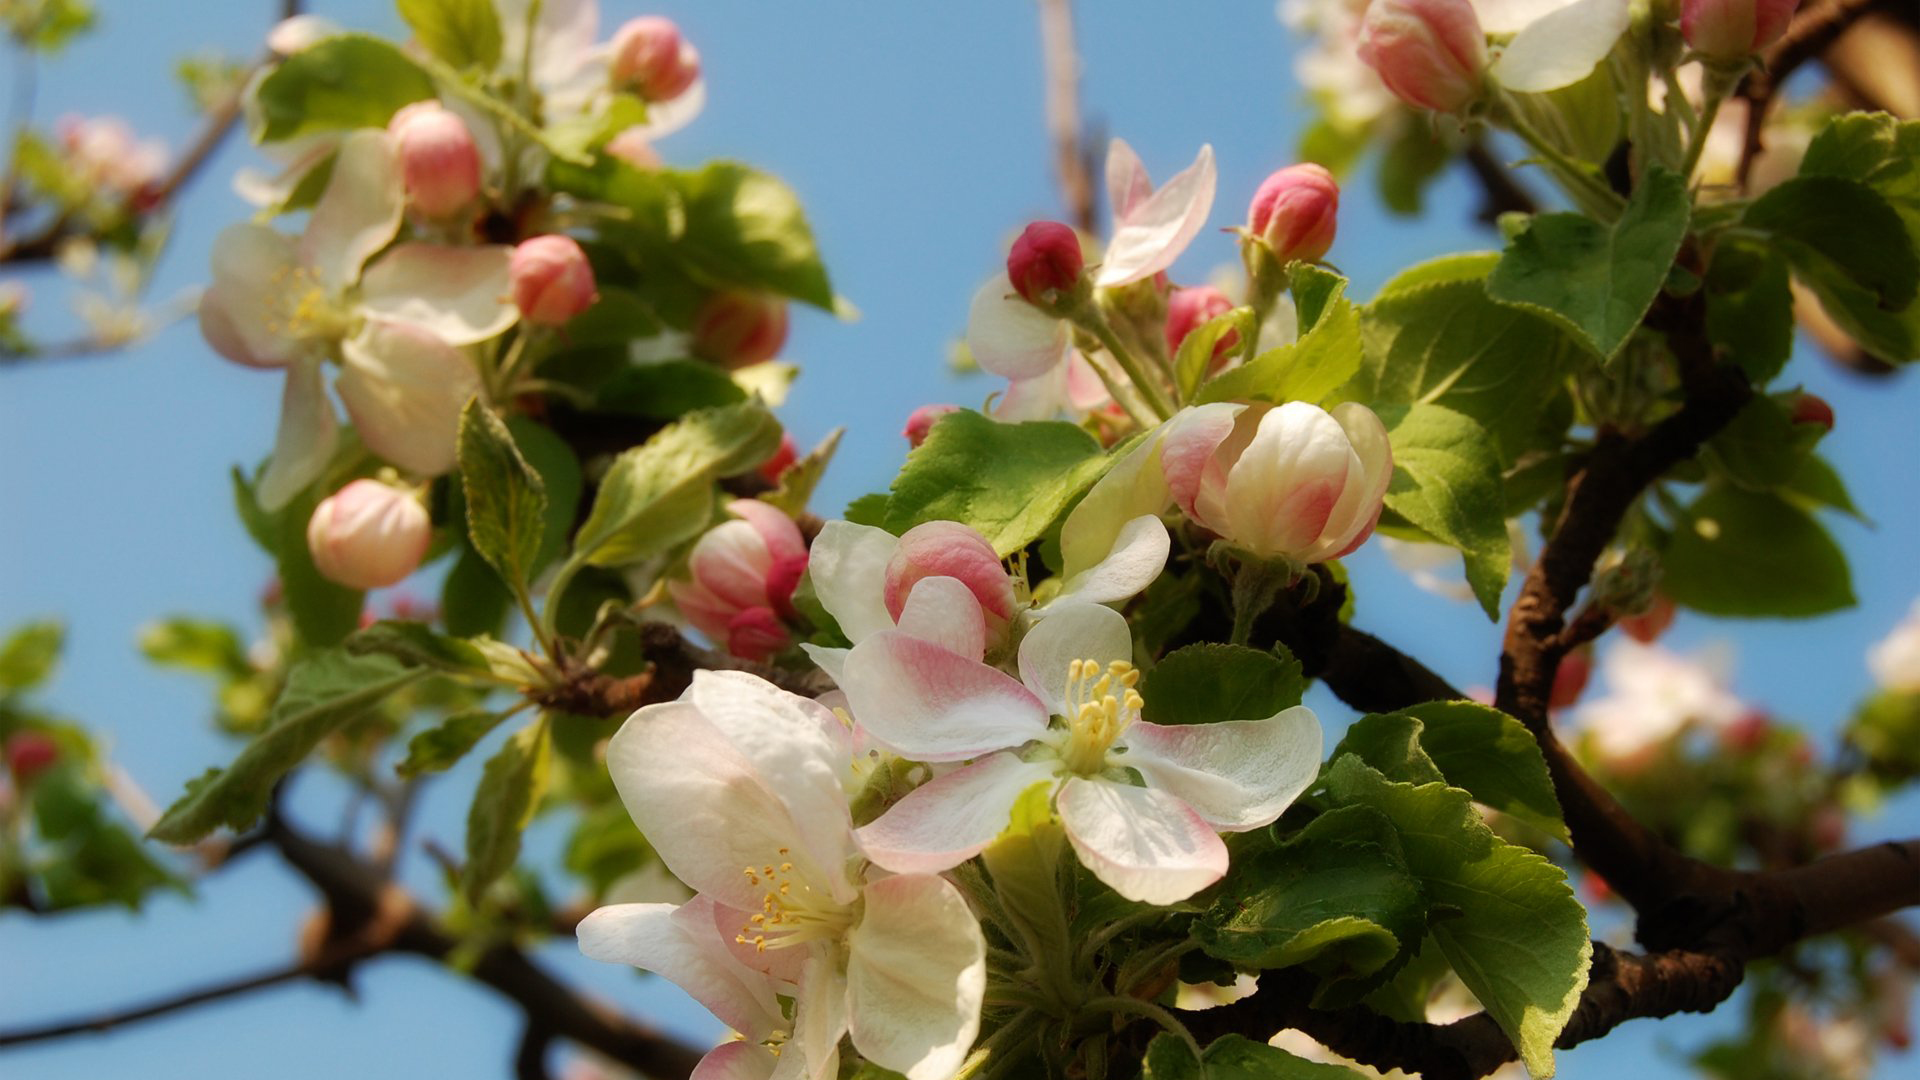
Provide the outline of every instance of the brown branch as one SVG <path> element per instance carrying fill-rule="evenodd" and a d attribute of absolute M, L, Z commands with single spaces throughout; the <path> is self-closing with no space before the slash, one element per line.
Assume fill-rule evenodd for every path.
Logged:
<path fill-rule="evenodd" d="M 751 661 L 692 644 L 674 625 L 652 622 L 637 625 L 643 653 L 650 663 L 648 671 L 620 678 L 583 669 L 576 677 L 539 695 L 535 700 L 543 706 L 583 716 L 622 717 L 647 704 L 674 700 L 690 686 L 695 670 L 727 670 L 751 673 L 785 690 L 813 698 L 834 688 L 828 676 L 816 669 L 795 671 L 772 664 Z"/>
<path fill-rule="evenodd" d="M 112 1010 L 86 1017 L 0 1033 L 0 1047 L 10 1047 L 74 1035 L 105 1032 L 118 1027 L 269 988 L 314 976 L 308 964 L 301 962 L 175 994 L 141 1005 Z"/>
<path fill-rule="evenodd" d="M 1485 225 L 1495 225 L 1501 215 L 1509 212 L 1534 213 L 1539 209 L 1537 200 L 1491 152 L 1482 140 L 1476 139 L 1467 146 L 1462 156 L 1470 171 L 1482 188 L 1483 202 L 1475 217 Z"/>
<path fill-rule="evenodd" d="M 1092 176 L 1091 149 L 1085 145 L 1081 132 L 1078 93 L 1080 62 L 1075 44 L 1071 0 L 1040 0 L 1039 4 L 1046 86 L 1045 103 L 1048 130 L 1053 144 L 1055 171 L 1070 219 L 1083 233 L 1095 233 L 1097 224 L 1097 195 Z"/>
<path fill-rule="evenodd" d="M 1749 72 L 1736 91 L 1749 102 L 1744 141 L 1736 175 L 1739 188 L 1745 190 L 1752 167 L 1764 147 L 1763 135 L 1766 119 L 1783 85 L 1798 69 L 1821 54 L 1866 13 L 1878 7 L 1892 7 L 1886 0 L 1829 0 L 1825 4 L 1799 10 L 1785 34 L 1763 55 L 1761 64 Z"/>

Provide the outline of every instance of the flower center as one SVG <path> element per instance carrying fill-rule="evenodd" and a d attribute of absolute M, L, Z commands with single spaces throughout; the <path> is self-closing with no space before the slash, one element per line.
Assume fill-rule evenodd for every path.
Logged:
<path fill-rule="evenodd" d="M 308 340 L 331 340 L 345 337 L 351 328 L 351 316 L 326 289 L 313 269 L 304 265 L 281 268 L 273 274 L 273 285 L 282 298 L 279 310 L 284 316 L 284 323 L 271 327 L 286 338 Z"/>
<path fill-rule="evenodd" d="M 1114 742 L 1139 715 L 1144 702 L 1135 688 L 1141 673 L 1129 662 L 1116 660 L 1103 667 L 1094 659 L 1071 661 L 1065 693 L 1069 736 L 1061 757 L 1067 768 L 1082 775 L 1095 775 L 1106 769 L 1108 752 Z"/>
<path fill-rule="evenodd" d="M 736 944 L 752 944 L 759 951 L 798 946 L 818 940 L 838 939 L 851 927 L 853 911 L 828 896 L 816 893 L 795 872 L 794 864 L 787 859 L 791 849 L 783 847 L 777 850 L 781 861 L 743 868 L 751 885 L 764 889 L 760 911 L 751 915 L 736 937 Z"/>

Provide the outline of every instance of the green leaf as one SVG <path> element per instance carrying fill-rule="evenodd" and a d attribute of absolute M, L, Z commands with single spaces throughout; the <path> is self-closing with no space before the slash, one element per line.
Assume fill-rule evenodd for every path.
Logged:
<path fill-rule="evenodd" d="M 546 130 L 549 143 L 573 156 L 584 157 L 591 151 L 599 150 L 622 132 L 647 120 L 648 110 L 645 100 L 631 93 L 616 93 L 609 96 L 606 107 L 596 113 L 581 113 L 551 120 Z"/>
<path fill-rule="evenodd" d="M 1042 534 L 1060 513 L 1105 470 L 1110 462 L 1097 440 L 1078 426 L 1062 422 L 1001 423 L 967 409 L 939 418 L 920 447 L 913 450 L 893 484 L 882 527 L 897 534 L 925 521 L 953 520 L 977 529 L 1003 558 L 1022 549 Z"/>
<path fill-rule="evenodd" d="M 436 726 L 420 732 L 409 740 L 406 758 L 395 767 L 399 775 L 410 778 L 425 773 L 443 771 L 457 762 L 506 717 L 505 713 L 473 710 L 454 714 Z"/>
<path fill-rule="evenodd" d="M 1239 1035 L 1226 1035 L 1214 1041 L 1204 1052 L 1205 1072 L 1195 1063 L 1190 1049 L 1183 1040 L 1170 1033 L 1162 1032 L 1154 1037 L 1145 1055 L 1141 1080 L 1359 1080 L 1361 1074 L 1344 1066 L 1310 1061 L 1285 1051 Z"/>
<path fill-rule="evenodd" d="M 36 833 L 51 849 L 33 865 L 43 908 L 55 912 L 113 903 L 137 910 L 150 891 L 169 886 L 186 892 L 183 883 L 152 858 L 135 836 L 109 815 L 103 789 L 83 779 L 82 769 L 57 767 L 38 776 L 25 795 L 31 805 Z"/>
<path fill-rule="evenodd" d="M 1416 784 L 1392 782 L 1351 754 L 1338 758 L 1327 776 L 1328 793 L 1339 804 L 1368 806 L 1386 815 L 1399 833 L 1409 868 L 1421 881 L 1432 904 L 1454 909 L 1452 917 L 1433 919 L 1430 930 L 1457 974 L 1513 1041 L 1530 1073 L 1539 1078 L 1553 1075 L 1552 1044 L 1572 1014 L 1587 980 L 1592 950 L 1583 910 L 1558 867 L 1538 854 L 1500 840 L 1474 813 L 1468 792 L 1438 783 Z"/>
<path fill-rule="evenodd" d="M 347 652 L 355 656 L 387 656 L 410 668 L 424 668 L 450 675 L 491 680 L 492 672 L 484 653 L 472 643 L 438 633 L 424 623 L 398 620 L 382 620 L 351 635 L 343 644 Z"/>
<path fill-rule="evenodd" d="M 1896 783 L 1903 783 L 1920 776 L 1920 693 L 1884 691 L 1870 698 L 1861 705 L 1845 730 L 1844 739 L 1863 756 L 1868 769 L 1879 778 Z"/>
<path fill-rule="evenodd" d="M 1317 291 L 1302 289 L 1309 297 L 1309 307 L 1318 308 L 1319 316 L 1298 342 L 1267 351 L 1241 367 L 1230 369 L 1206 384 L 1196 400 L 1203 402 L 1261 399 L 1277 403 L 1294 400 L 1320 403 L 1354 376 L 1362 362 L 1359 314 L 1344 297 L 1345 280 L 1336 278 L 1329 288 L 1323 281 Z"/>
<path fill-rule="evenodd" d="M 548 500 L 543 480 L 522 455 L 505 423 L 476 397 L 464 407 L 459 428 L 458 457 L 471 544 L 515 591 L 526 591 L 547 533 Z"/>
<path fill-rule="evenodd" d="M 1272 653 L 1229 644 L 1199 643 L 1176 650 L 1160 660 L 1146 676 L 1140 687 L 1146 714 L 1156 724 L 1177 725 L 1265 719 L 1300 703 L 1307 684 L 1300 663 L 1280 645 Z"/>
<path fill-rule="evenodd" d="M 1386 506 L 1438 541 L 1462 551 L 1468 582 L 1489 618 L 1498 620 L 1500 599 L 1511 564 L 1511 544 L 1506 525 L 1504 489 L 1499 457 L 1482 428 L 1466 415 L 1435 405 L 1384 407 L 1378 414 L 1388 428 L 1395 469 L 1385 499 Z"/>
<path fill-rule="evenodd" d="M 1920 163 L 1920 121 L 1899 121 L 1885 113 L 1852 113 L 1835 118 L 1812 141 L 1799 169 L 1802 176 L 1827 176 L 1860 182 L 1868 186 L 1894 209 L 1905 225 L 1909 248 L 1920 248 Z M 1920 303 L 1910 304 L 1898 314 L 1885 311 L 1871 292 L 1847 281 L 1836 271 L 1802 268 L 1802 277 L 1816 293 L 1827 312 L 1872 354 L 1896 364 L 1920 358 Z"/>
<path fill-rule="evenodd" d="M 444 61 L 457 67 L 493 68 L 501 59 L 503 34 L 493 0 L 396 0 L 399 13 L 411 28 L 418 42 Z"/>
<path fill-rule="evenodd" d="M 256 139 L 272 143 L 315 133 L 367 127 L 384 127 L 398 109 L 410 103 L 436 97 L 432 77 L 397 47 L 374 36 L 356 33 L 329 37 L 283 60 L 259 85 L 255 93 L 260 116 Z"/>
<path fill-rule="evenodd" d="M 595 566 L 618 566 L 662 552 L 698 534 L 713 517 L 713 483 L 720 478 L 741 473 L 761 463 L 777 449 L 781 427 L 762 405 L 751 402 L 694 412 L 655 434 L 645 444 L 621 453 L 603 478 L 590 514 L 576 535 L 574 559 Z"/>
<path fill-rule="evenodd" d="M 174 844 L 191 844 L 223 825 L 241 830 L 263 814 L 271 788 L 330 734 L 369 711 L 398 690 L 424 676 L 423 670 L 410 670 L 386 656 L 354 656 L 334 648 L 295 662 L 268 718 L 267 727 L 224 769 L 214 769 L 189 784 L 187 794 L 173 804 L 148 833 L 152 838 Z"/>
<path fill-rule="evenodd" d="M 1737 486 L 1754 491 L 1768 491 L 1792 481 L 1824 431 L 1819 426 L 1794 424 L 1788 407 L 1776 398 L 1756 394 L 1707 445 L 1711 458 L 1723 476 Z"/>
<path fill-rule="evenodd" d="M 518 857 L 522 831 L 531 820 L 547 784 L 551 743 L 549 725 L 544 718 L 516 732 L 486 764 L 467 818 L 466 858 L 460 882 L 464 894 L 476 902 L 485 889 L 513 866 Z"/>
<path fill-rule="evenodd" d="M 29 48 L 50 54 L 58 52 L 77 36 L 93 28 L 95 22 L 94 5 L 88 0 L 35 0 L 29 3 L 0 5 L 0 19 L 5 21 L 9 33 L 21 44 Z M 30 63 L 31 59 L 22 57 L 19 63 Z"/>
<path fill-rule="evenodd" d="M 633 367 L 606 381 L 595 394 L 595 408 L 604 411 L 636 415 L 658 420 L 673 420 L 693 410 L 736 404 L 747 400 L 748 394 L 723 370 L 705 361 L 681 360 Z"/>
<path fill-rule="evenodd" d="M 1288 284 L 1295 306 L 1297 328 L 1300 335 L 1310 333 L 1319 323 L 1321 317 L 1343 297 L 1348 283 L 1346 278 L 1327 268 L 1314 263 L 1297 262 L 1290 267 Z"/>
<path fill-rule="evenodd" d="M 1868 522 L 1853 500 L 1842 479 L 1834 467 L 1816 454 L 1809 454 L 1801 461 L 1799 469 L 1778 489 L 1779 493 L 1805 508 L 1830 508 L 1847 514 L 1863 522 Z"/>
<path fill-rule="evenodd" d="M 1237 307 L 1212 319 L 1191 331 L 1181 342 L 1174 360 L 1176 377 L 1182 401 L 1191 399 L 1203 380 L 1221 341 L 1230 335 L 1236 335 L 1233 348 L 1248 340 L 1248 336 L 1256 332 L 1251 307 Z"/>
<path fill-rule="evenodd" d="M 845 428 L 835 428 L 811 451 L 784 470 L 779 477 L 777 489 L 760 495 L 760 499 L 792 516 L 802 514 L 824 474 L 845 432 Z"/>
<path fill-rule="evenodd" d="M 697 172 L 666 171 L 684 201 L 685 231 L 676 253 L 698 275 L 717 285 L 778 293 L 832 311 L 834 295 L 801 205 L 791 190 L 777 178 L 737 163 L 716 162 Z"/>
<path fill-rule="evenodd" d="M 1535 739 L 1518 720 L 1489 706 L 1461 701 L 1425 703 L 1392 713 L 1367 715 L 1350 727 L 1329 759 L 1352 753 L 1391 780 L 1420 784 L 1440 781 L 1468 792 L 1475 801 L 1533 824 L 1562 842 L 1570 842 L 1546 763 Z"/>
<path fill-rule="evenodd" d="M 1401 133 L 1386 144 L 1378 166 L 1377 180 L 1382 201 L 1393 214 L 1413 217 L 1421 212 L 1423 192 L 1431 181 L 1441 174 L 1454 159 L 1456 147 L 1448 140 L 1440 137 L 1438 126 L 1424 123 L 1401 124 Z"/>
<path fill-rule="evenodd" d="M 1873 296 L 1874 306 L 1884 312 L 1900 312 L 1912 302 L 1920 285 L 1920 262 L 1901 216 L 1874 189 L 1858 181 L 1831 176 L 1799 176 L 1773 188 L 1748 207 L 1742 218 L 1743 225 L 1769 233 L 1798 270 L 1809 277 L 1809 283 L 1836 278 Z"/>
<path fill-rule="evenodd" d="M 1691 200 L 1683 177 L 1658 165 L 1649 168 L 1619 219 L 1610 227 L 1578 213 L 1539 214 L 1513 238 L 1487 281 L 1487 292 L 1494 300 L 1552 316 L 1573 329 L 1605 360 L 1614 357 L 1639 325 L 1660 290 L 1690 223 Z"/>
<path fill-rule="evenodd" d="M 1563 382 L 1586 351 L 1555 323 L 1522 309 L 1494 302 L 1487 294 L 1483 279 L 1496 260 L 1491 254 L 1447 257 L 1416 266 L 1394 278 L 1362 313 L 1361 333 L 1364 355 L 1359 372 L 1340 392 L 1343 399 L 1364 401 L 1377 410 L 1388 405 L 1434 404 L 1460 412 L 1478 423 L 1493 440 L 1503 465 L 1514 464 L 1529 450 L 1558 448 L 1572 417 Z"/>
<path fill-rule="evenodd" d="M 253 670 L 244 645 L 233 629 L 223 623 L 183 617 L 173 617 L 150 624 L 140 632 L 139 646 L 144 656 L 156 664 L 208 675 L 245 676 Z"/>
<path fill-rule="evenodd" d="M 529 571 L 529 578 L 537 578 L 542 570 L 564 552 L 576 515 L 584 484 L 580 464 L 571 447 L 550 429 L 523 415 L 507 419 L 506 426 L 524 460 L 539 476 L 546 498 L 544 525 L 538 552 Z"/>
<path fill-rule="evenodd" d="M 1776 494 L 1744 491 L 1730 486 L 1715 486 L 1705 490 L 1687 510 L 1689 520 L 1678 523 L 1663 556 L 1662 589 L 1679 604 L 1707 614 L 1743 617 L 1805 617 L 1843 609 L 1856 603 L 1845 556 L 1822 526 L 1810 514 Z"/>
<path fill-rule="evenodd" d="M 1409 870 L 1392 824 L 1378 810 L 1350 805 L 1325 813 L 1280 847 L 1238 861 L 1210 909 L 1195 921 L 1192 931 L 1208 953 L 1241 969 L 1259 971 L 1302 965 L 1322 978 L 1315 1004 L 1345 1003 L 1359 998 L 1389 976 L 1397 961 L 1411 955 L 1425 934 L 1427 905 L 1423 887 Z"/>
<path fill-rule="evenodd" d="M 484 559 L 469 546 L 463 543 L 458 548 L 459 553 L 443 583 L 441 593 L 441 616 L 446 629 L 456 636 L 465 637 L 498 633 L 513 604 L 513 599 L 505 584 Z"/>
<path fill-rule="evenodd" d="M 9 694 L 37 687 L 51 677 L 56 665 L 64 642 L 64 626 L 56 620 L 38 620 L 26 624 L 15 630 L 0 646 L 0 691 Z"/>
<path fill-rule="evenodd" d="M 1710 340 L 1741 367 L 1756 385 L 1765 385 L 1780 373 L 1791 355 L 1794 328 L 1793 299 L 1786 260 L 1776 251 L 1756 245 L 1723 242 L 1715 254 L 1706 279 L 1706 329 Z"/>

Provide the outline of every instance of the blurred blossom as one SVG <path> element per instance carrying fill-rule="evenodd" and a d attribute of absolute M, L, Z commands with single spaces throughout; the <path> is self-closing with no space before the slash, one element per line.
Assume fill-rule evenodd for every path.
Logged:
<path fill-rule="evenodd" d="M 91 117 L 66 115 L 56 123 L 56 133 L 68 167 L 82 181 L 112 197 L 123 200 L 134 199 L 160 183 L 168 167 L 168 152 L 164 142 L 157 139 L 138 140 L 124 120 L 114 116 Z"/>
<path fill-rule="evenodd" d="M 1899 692 L 1920 693 L 1920 599 L 1917 599 L 1906 617 L 1883 639 L 1870 649 L 1867 659 L 1868 667 L 1882 689 Z"/>
<path fill-rule="evenodd" d="M 1695 723 L 1716 730 L 1727 728 L 1741 719 L 1748 709 L 1728 688 L 1732 654 L 1717 648 L 1691 658 L 1630 640 L 1617 641 L 1604 655 L 1599 668 L 1607 693 L 1590 700 L 1575 711 L 1575 724 L 1592 735 L 1595 748 L 1607 759 L 1623 762 L 1633 760 Z"/>
<path fill-rule="evenodd" d="M 1379 118 L 1395 105 L 1395 98 L 1372 68 L 1360 59 L 1357 51 L 1359 28 L 1369 0 L 1282 0 L 1278 8 L 1281 21 L 1309 41 L 1307 49 L 1295 57 L 1294 73 L 1329 118 L 1344 126 L 1361 127 Z"/>

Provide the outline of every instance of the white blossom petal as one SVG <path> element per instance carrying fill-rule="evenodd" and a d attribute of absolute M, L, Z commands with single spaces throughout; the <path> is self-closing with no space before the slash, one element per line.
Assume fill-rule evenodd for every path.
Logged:
<path fill-rule="evenodd" d="M 984 937 L 960 892 L 943 879 L 923 874 L 885 878 L 867 885 L 864 918 L 848 935 L 848 1005 L 852 1042 L 861 1055 L 878 1065 L 904 1073 L 908 1080 L 945 1080 L 958 1068 L 977 1036 L 986 980 Z"/>
<path fill-rule="evenodd" d="M 1063 524 L 1061 534 L 1062 572 L 1067 581 L 1099 563 L 1113 551 L 1115 540 L 1125 525 L 1143 515 L 1156 515 L 1167 509 L 1172 498 L 1160 465 L 1164 426 L 1147 433 L 1134 448 L 1118 460 L 1088 491 Z"/>
<path fill-rule="evenodd" d="M 837 1075 L 839 1042 L 848 1030 L 848 979 L 839 969 L 834 959 L 816 947 L 808 958 L 795 1003 L 795 1029 L 793 1042 L 797 1044 L 807 1067 L 803 1075 L 813 1080 L 824 1080 Z"/>
<path fill-rule="evenodd" d="M 1163 906 L 1184 900 L 1222 878 L 1228 866 L 1228 852 L 1216 833 L 1188 806 L 1173 795 L 1152 789 L 1076 777 L 1067 781 L 1056 804 L 1072 846 L 1085 867 L 1125 898 Z"/>
<path fill-rule="evenodd" d="M 1070 667 L 1074 660 L 1093 660 L 1101 669 L 1116 661 L 1133 662 L 1132 636 L 1125 618 L 1110 608 L 1090 603 L 1078 602 L 1051 606 L 1043 619 L 1022 639 L 1018 652 L 1018 666 L 1023 684 L 1042 702 L 1049 715 L 1071 716 L 1065 693 Z"/>
<path fill-rule="evenodd" d="M 1071 336 L 1068 324 L 1043 312 L 1018 296 L 1004 270 L 981 287 L 974 296 L 970 308 L 966 339 L 973 358 L 983 370 L 1015 380 L 1031 379 L 1046 373 L 1064 361 Z"/>
<path fill-rule="evenodd" d="M 1517 33 L 1529 24 L 1571 4 L 1574 0 L 1473 0 L 1472 5 L 1482 30 L 1489 35 L 1507 35 Z"/>
<path fill-rule="evenodd" d="M 1566 87 L 1586 77 L 1609 54 L 1630 22 L 1629 0 L 1576 0 L 1526 24 L 1489 68 L 1491 76 L 1507 89 L 1525 92 L 1545 92 Z"/>
<path fill-rule="evenodd" d="M 775 1069 L 780 1060 L 768 1049 L 755 1043 L 736 1041 L 722 1044 L 704 1056 L 686 1080 L 773 1080 Z"/>
<path fill-rule="evenodd" d="M 329 182 L 311 214 L 300 242 L 300 262 L 313 268 L 328 291 L 337 294 L 357 279 L 365 262 L 389 243 L 398 230 L 404 214 L 405 194 L 394 141 L 380 129 L 359 129 L 348 136 L 340 146 Z"/>
<path fill-rule="evenodd" d="M 510 298 L 509 263 L 512 249 L 503 245 L 464 247 L 411 243 L 395 247 L 367 269 L 361 283 L 360 309 L 372 318 L 418 326 L 452 346 L 474 344 L 500 335 L 518 319 L 518 312 Z"/>
<path fill-rule="evenodd" d="M 302 299 L 299 262 L 294 240 L 260 224 L 244 223 L 227 226 L 216 238 L 211 257 L 212 284 L 201 299 L 202 334 L 222 356 L 251 367 L 282 367 L 306 350 L 304 341 L 293 332 L 293 312 Z"/>
<path fill-rule="evenodd" d="M 933 762 L 965 760 L 995 750 L 1020 746 L 1046 731 L 1048 709 L 1020 683 L 996 669 L 896 630 L 873 635 L 853 648 L 839 681 L 862 728 L 879 742 L 911 760 Z"/>
<path fill-rule="evenodd" d="M 986 643 L 985 613 L 979 601 L 965 583 L 956 578 L 942 575 L 924 578 L 914 583 L 901 612 L 898 627 L 900 632 L 938 645 L 965 658 L 978 662 L 984 657 Z"/>
<path fill-rule="evenodd" d="M 1323 731 L 1313 712 L 1298 705 L 1263 720 L 1168 726 L 1141 721 L 1131 724 L 1120 740 L 1127 750 L 1118 763 L 1137 769 L 1148 786 L 1177 796 L 1216 829 L 1241 832 L 1271 824 L 1317 777 L 1323 746 Z"/>
<path fill-rule="evenodd" d="M 655 141 L 689 126 L 704 110 L 707 99 L 706 80 L 701 76 L 678 96 L 665 101 L 648 103 L 646 120 L 637 126 L 649 141 Z"/>
<path fill-rule="evenodd" d="M 835 519 L 826 523 L 811 545 L 808 570 L 816 596 L 849 641 L 855 645 L 877 632 L 893 629 L 896 622 L 885 606 L 883 585 L 887 566 L 900 542 L 886 530 Z"/>
<path fill-rule="evenodd" d="M 460 414 L 467 401 L 481 391 L 479 375 L 464 355 L 428 332 L 403 323 L 369 322 L 342 346 L 343 371 L 335 384 L 351 419 L 366 445 L 387 461 L 428 477 L 448 472 L 454 465 Z"/>
<path fill-rule="evenodd" d="M 1115 137 L 1110 142 L 1104 173 L 1110 211 L 1115 221 L 1123 218 L 1152 195 L 1151 180 L 1139 156 L 1124 139 Z"/>
<path fill-rule="evenodd" d="M 844 648 L 820 646 L 809 643 L 801 643 L 800 648 L 810 659 L 838 685 L 843 673 L 845 660 L 851 649 Z"/>
<path fill-rule="evenodd" d="M 757 1041 L 785 1028 L 784 1016 L 766 977 L 740 964 L 727 949 L 715 925 L 712 899 L 699 896 L 683 905 L 655 904 L 620 904 L 598 908 L 581 920 L 576 933 L 582 953 L 592 959 L 645 969 L 668 979 L 710 1010 L 728 1026 Z"/>
<path fill-rule="evenodd" d="M 856 832 L 856 840 L 874 863 L 894 873 L 937 873 L 957 866 L 982 850 L 1007 828 L 1014 803 L 1034 784 L 1050 781 L 1054 770 L 1050 763 L 1026 762 L 1011 752 L 1000 752 L 940 777 L 911 792 L 877 819 Z"/>
<path fill-rule="evenodd" d="M 1129 599 L 1147 588 L 1164 569 L 1170 550 L 1170 537 L 1165 526 L 1157 516 L 1149 514 L 1134 519 L 1123 526 L 1109 554 L 1098 563 L 1068 580 L 1053 601 L 1035 613 L 1042 614 L 1058 605 L 1076 602 L 1100 604 L 1115 603 Z"/>
<path fill-rule="evenodd" d="M 296 360 L 289 369 L 283 395 L 279 426 L 272 457 L 259 478 L 255 495 L 261 507 L 269 512 L 280 509 L 321 476 L 326 469 L 338 443 L 338 421 L 325 391 L 321 361 L 313 356 Z"/>
<path fill-rule="evenodd" d="M 1205 225 L 1214 197 L 1217 179 L 1212 147 L 1205 144 L 1193 164 L 1178 174 L 1142 203 L 1135 205 L 1124 217 L 1120 217 L 1095 281 L 1098 286 L 1111 287 L 1142 280 L 1170 267 Z"/>
<path fill-rule="evenodd" d="M 1010 380 L 1007 386 L 994 401 L 991 412 L 993 418 L 1004 423 L 1016 423 L 1038 420 L 1051 420 L 1072 407 L 1069 385 L 1069 364 L 1058 364 L 1031 378 Z"/>

